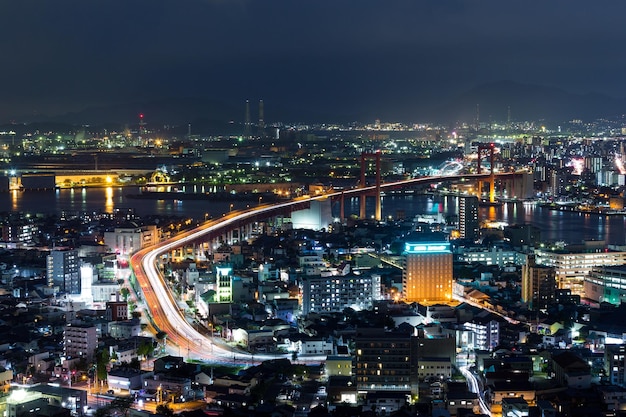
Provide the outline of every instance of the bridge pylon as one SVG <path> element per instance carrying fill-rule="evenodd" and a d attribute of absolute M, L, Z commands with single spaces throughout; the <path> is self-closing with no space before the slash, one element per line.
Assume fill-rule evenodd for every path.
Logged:
<path fill-rule="evenodd" d="M 359 184 L 359 188 L 363 188 L 366 187 L 366 161 L 372 158 L 375 160 L 376 179 L 375 188 L 375 220 L 380 221 L 382 217 L 381 196 L 381 169 L 380 150 L 373 153 L 369 153 L 363 152 L 361 155 L 361 174 Z M 360 197 L 360 211 L 359 215 L 361 219 L 365 219 L 366 215 L 366 194 L 362 193 Z"/>
<path fill-rule="evenodd" d="M 494 161 L 494 157 L 495 143 L 490 143 L 486 144 L 478 144 L 477 165 L 477 173 L 481 175 L 481 167 L 482 151 L 489 151 L 490 162 L 489 193 L 489 202 L 494 204 L 495 200 L 495 182 Z M 478 198 L 481 199 L 482 197 L 482 181 L 479 178 L 477 187 L 478 193 Z"/>

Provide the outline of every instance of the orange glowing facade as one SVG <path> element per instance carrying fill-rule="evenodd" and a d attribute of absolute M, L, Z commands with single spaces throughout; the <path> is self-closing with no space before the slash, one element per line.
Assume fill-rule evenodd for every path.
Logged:
<path fill-rule="evenodd" d="M 433 303 L 450 301 L 452 296 L 453 272 L 453 256 L 451 252 L 449 242 L 434 242 L 432 243 L 406 243 L 404 254 L 403 283 L 403 298 L 405 302 Z"/>

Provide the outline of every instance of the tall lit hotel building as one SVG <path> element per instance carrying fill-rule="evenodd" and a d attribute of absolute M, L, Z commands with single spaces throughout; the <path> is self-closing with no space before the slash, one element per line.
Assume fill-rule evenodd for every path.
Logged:
<path fill-rule="evenodd" d="M 568 250 L 569 246 L 562 250 L 551 251 L 547 250 L 535 250 L 536 264 L 553 267 L 555 271 L 556 282 L 559 289 L 570 289 L 572 294 L 581 296 L 581 298 L 585 298 L 584 282 L 585 278 L 589 276 L 593 268 L 621 265 L 626 265 L 626 252 L 620 251 L 612 251 L 608 249 L 600 242 L 603 246 L 588 244 L 577 250 Z"/>
<path fill-rule="evenodd" d="M 460 238 L 472 241 L 478 240 L 479 236 L 479 224 L 478 217 L 479 201 L 477 197 L 473 196 L 469 196 L 465 197 L 459 197 L 459 224 Z"/>
<path fill-rule="evenodd" d="M 433 303 L 450 301 L 452 296 L 453 272 L 453 256 L 450 249 L 450 243 L 446 241 L 424 243 L 406 243 L 404 252 L 403 285 L 403 299 L 407 302 Z"/>

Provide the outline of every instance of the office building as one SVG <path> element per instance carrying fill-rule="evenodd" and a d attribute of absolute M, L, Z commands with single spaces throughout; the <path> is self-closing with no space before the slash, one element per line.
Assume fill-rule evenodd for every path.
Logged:
<path fill-rule="evenodd" d="M 617 266 L 597 268 L 593 269 L 590 273 L 584 280 L 584 295 L 587 300 L 598 304 L 603 302 L 607 302 L 615 305 L 619 305 L 626 300 L 626 265 Z"/>
<path fill-rule="evenodd" d="M 557 285 L 559 289 L 570 289 L 573 295 L 579 295 L 583 298 L 585 297 L 584 288 L 584 279 L 589 276 L 593 268 L 626 264 L 626 252 L 620 251 L 613 251 L 606 248 L 601 241 L 598 245 L 585 244 L 581 248 L 570 246 L 560 250 L 551 251 L 545 250 L 535 250 L 536 264 L 554 267 L 556 276 Z"/>
<path fill-rule="evenodd" d="M 51 251 L 47 258 L 47 282 L 49 287 L 57 286 L 62 293 L 75 294 L 81 294 L 81 289 L 80 270 L 78 250 L 55 250 Z"/>
<path fill-rule="evenodd" d="M 501 267 L 508 265 L 522 265 L 525 261 L 525 256 L 519 252 L 511 250 L 504 250 L 500 248 L 492 247 L 485 249 L 481 247 L 459 247 L 455 252 L 459 261 L 470 263 L 480 263 L 488 266 L 497 265 Z"/>
<path fill-rule="evenodd" d="M 479 201 L 477 197 L 473 196 L 469 196 L 465 197 L 459 197 L 459 220 L 460 238 L 469 240 L 474 242 L 479 239 L 479 224 L 478 217 Z"/>
<path fill-rule="evenodd" d="M 556 287 L 556 278 L 555 269 L 552 267 L 537 265 L 533 255 L 528 255 L 526 264 L 522 265 L 522 301 L 526 303 L 531 310 L 547 309 L 550 304 L 554 303 Z"/>
<path fill-rule="evenodd" d="M 435 241 L 427 243 L 406 243 L 404 252 L 403 285 L 403 298 L 405 302 L 433 303 L 450 301 L 452 297 L 453 269 L 453 256 L 450 250 L 450 243 L 445 241 Z"/>

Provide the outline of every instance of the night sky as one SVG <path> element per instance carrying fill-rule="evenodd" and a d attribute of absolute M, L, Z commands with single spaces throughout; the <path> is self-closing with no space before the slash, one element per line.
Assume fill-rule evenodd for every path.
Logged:
<path fill-rule="evenodd" d="M 573 93 L 595 92 L 626 98 L 626 1 L 552 0 L 526 1 L 498 0 L 375 0 L 105 0 L 7 0 L 0 2 L 0 40 L 2 59 L 0 66 L 0 120 L 31 114 L 60 114 L 89 107 L 174 97 L 199 97 L 236 103 L 264 99 L 267 109 L 291 109 L 306 118 L 307 111 L 321 114 L 371 112 L 392 117 L 394 112 L 444 96 L 453 96 L 482 83 L 505 80 L 562 88 Z"/>

